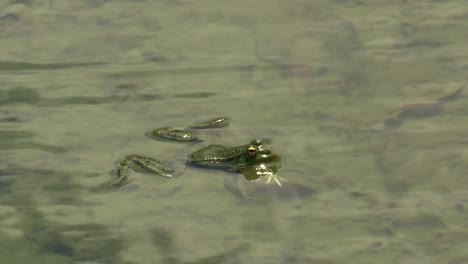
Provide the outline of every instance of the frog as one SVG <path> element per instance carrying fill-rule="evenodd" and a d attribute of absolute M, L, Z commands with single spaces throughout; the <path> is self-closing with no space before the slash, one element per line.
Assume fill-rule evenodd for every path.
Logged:
<path fill-rule="evenodd" d="M 277 169 L 282 166 L 280 156 L 272 150 L 264 146 L 262 139 L 254 139 L 249 144 L 237 146 L 231 146 L 216 144 L 212 144 L 202 148 L 194 152 L 189 155 L 188 163 L 194 166 L 209 168 L 216 168 L 239 172 L 248 180 L 256 180 L 261 177 L 266 177 L 266 184 L 273 180 L 275 182 L 280 186 L 282 186 L 281 181 L 286 181 L 277 175 Z"/>
<path fill-rule="evenodd" d="M 189 166 L 211 169 L 215 169 L 234 172 L 243 175 L 246 180 L 251 181 L 265 180 L 265 184 L 275 183 L 278 187 L 282 187 L 286 180 L 277 174 L 278 169 L 282 167 L 282 161 L 280 155 L 270 148 L 266 146 L 262 139 L 253 139 L 249 143 L 236 146 L 232 146 L 221 144 L 211 144 L 203 147 L 189 154 L 185 162 Z M 114 179 L 109 184 L 115 187 L 120 187 L 128 183 L 127 173 L 130 168 L 140 168 L 146 171 L 163 177 L 170 178 L 174 178 L 174 169 L 166 162 L 150 157 L 137 154 L 131 154 L 123 157 L 118 164 Z M 145 135 L 152 139 L 185 142 L 204 142 L 198 135 L 197 130 L 209 128 L 220 128 L 229 125 L 229 118 L 225 117 L 217 117 L 182 128 L 162 127 L 145 133 Z M 242 193 L 245 198 L 253 199 L 249 195 Z"/>

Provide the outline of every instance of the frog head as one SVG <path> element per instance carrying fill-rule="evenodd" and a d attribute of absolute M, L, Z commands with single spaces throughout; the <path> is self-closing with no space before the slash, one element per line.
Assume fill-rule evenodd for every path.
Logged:
<path fill-rule="evenodd" d="M 254 180 L 258 179 L 262 176 L 270 177 L 271 175 L 275 175 L 277 171 L 281 166 L 281 159 L 277 153 L 270 149 L 263 146 L 263 140 L 256 139 L 252 140 L 250 144 L 245 146 L 244 152 L 240 153 L 237 159 L 236 158 L 235 170 L 240 173 L 243 174 L 246 179 L 250 180 Z"/>

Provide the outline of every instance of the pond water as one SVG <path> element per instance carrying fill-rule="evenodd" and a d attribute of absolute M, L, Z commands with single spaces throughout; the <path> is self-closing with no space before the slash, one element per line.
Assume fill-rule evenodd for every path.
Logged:
<path fill-rule="evenodd" d="M 36 1 L 0 1 L 0 154 L 0 257 L 4 263 L 303 263 L 468 263 L 468 150 L 467 89 L 447 102 L 436 101 L 464 87 L 468 74 L 468 8 L 464 1 L 399 1 L 351 0 L 321 1 L 259 0 L 255 1 L 175 0 L 102 0 Z M 206 131 L 206 143 L 242 145 L 255 138 L 266 139 L 269 146 L 283 157 L 284 163 L 278 174 L 287 181 L 309 188 L 307 193 L 284 199 L 280 196 L 256 201 L 246 201 L 223 188 L 225 179 L 234 175 L 227 172 L 179 166 L 195 145 L 155 141 L 143 135 L 149 130 L 161 127 L 186 125 L 218 116 L 231 117 L 230 127 Z M 139 171 L 129 171 L 130 183 L 121 188 L 102 188 L 113 176 L 120 158 L 133 152 L 176 163 L 181 177 L 167 179 Z M 410 111 L 399 125 L 384 126 L 385 120 L 403 116 L 398 110 L 404 106 Z"/>

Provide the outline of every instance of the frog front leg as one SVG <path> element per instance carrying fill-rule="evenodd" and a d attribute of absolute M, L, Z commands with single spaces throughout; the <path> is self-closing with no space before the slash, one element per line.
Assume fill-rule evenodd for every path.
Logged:
<path fill-rule="evenodd" d="M 126 184 L 127 176 L 127 172 L 129 168 L 133 165 L 135 165 L 149 172 L 157 174 L 165 177 L 172 178 L 172 174 L 174 170 L 161 162 L 152 158 L 147 157 L 135 154 L 131 154 L 124 157 L 120 162 L 116 172 L 116 179 L 111 182 L 111 186 L 120 187 Z"/>
<path fill-rule="evenodd" d="M 270 183 L 272 181 L 276 182 L 278 186 L 282 187 L 281 181 L 285 181 L 286 182 L 287 180 L 281 177 L 276 174 L 278 167 L 274 165 L 270 166 L 268 166 L 262 163 L 262 164 L 257 165 L 248 167 L 239 167 L 235 169 L 238 172 L 242 174 L 247 180 L 251 180 L 252 181 L 262 179 L 266 179 L 266 184 Z"/>

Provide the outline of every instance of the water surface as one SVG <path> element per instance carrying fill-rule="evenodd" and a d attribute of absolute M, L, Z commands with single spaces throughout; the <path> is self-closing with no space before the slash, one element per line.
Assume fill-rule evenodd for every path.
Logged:
<path fill-rule="evenodd" d="M 381 1 L 211 1 L 127 1 L 52 0 L 48 1 L 2 1 L 0 12 L 0 81 L 0 149 L 3 161 L 0 167 L 0 257 L 6 263 L 377 263 L 468 263 L 467 186 L 468 150 L 466 91 L 435 114 L 406 120 L 397 128 L 385 129 L 383 121 L 398 114 L 400 107 L 410 104 L 432 102 L 464 86 L 468 67 L 467 44 L 468 9 L 463 1 L 404 1 L 388 3 Z M 223 188 L 228 173 L 194 168 L 180 168 L 182 176 L 172 180 L 139 172 L 130 172 L 131 183 L 122 189 L 102 190 L 102 184 L 110 179 L 120 157 L 134 152 L 165 160 L 180 160 L 190 147 L 177 143 L 152 141 L 143 135 L 147 130 L 167 126 L 181 126 L 223 114 L 232 118 L 229 128 L 207 134 L 207 143 L 244 144 L 255 138 L 269 139 L 271 147 L 284 156 L 285 165 L 278 173 L 289 181 L 313 188 L 314 194 L 293 199 L 245 203 Z"/>

